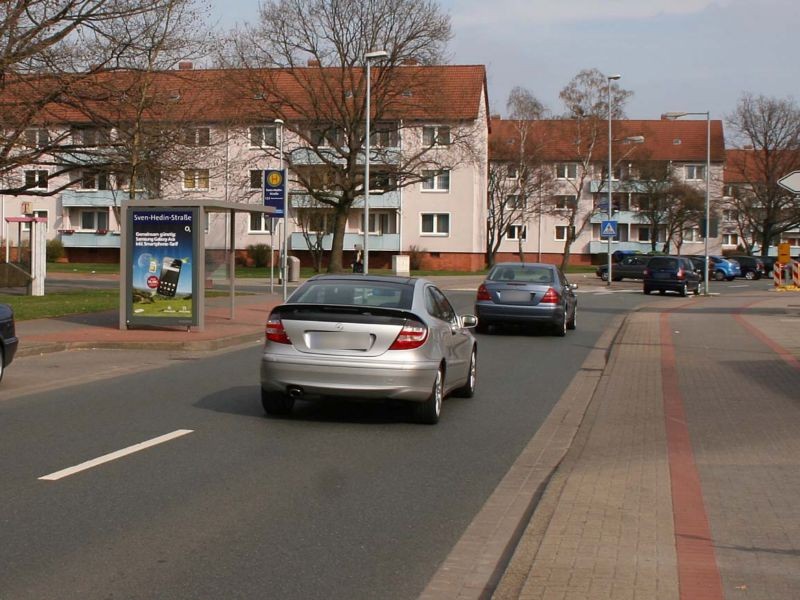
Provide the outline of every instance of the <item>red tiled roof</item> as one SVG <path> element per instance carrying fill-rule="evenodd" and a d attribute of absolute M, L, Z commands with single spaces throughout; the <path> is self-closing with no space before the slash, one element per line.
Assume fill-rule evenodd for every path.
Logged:
<path fill-rule="evenodd" d="M 634 136 L 644 136 L 644 143 L 628 146 L 621 142 L 614 145 L 611 152 L 618 152 L 620 148 L 630 149 L 631 159 L 690 161 L 705 162 L 708 143 L 706 120 L 660 120 L 612 120 L 612 137 L 616 140 Z M 581 158 L 577 143 L 582 134 L 587 137 L 586 121 L 567 119 L 532 121 L 528 122 L 528 144 L 539 145 L 541 159 L 547 161 L 577 161 Z M 493 120 L 490 138 L 490 160 L 504 155 L 502 148 L 514 150 L 518 145 L 518 122 L 511 120 Z M 710 144 L 712 162 L 723 162 L 725 157 L 723 128 L 721 120 L 711 120 Z M 598 137 L 592 160 L 606 160 L 608 152 L 607 121 L 599 121 Z"/>
<path fill-rule="evenodd" d="M 796 170 L 800 170 L 800 151 L 782 151 L 774 150 L 769 153 L 769 162 L 767 162 L 765 154 L 752 149 L 727 149 L 724 173 L 724 183 L 729 184 L 744 184 L 765 183 L 765 179 L 777 180 L 786 175 Z"/>
<path fill-rule="evenodd" d="M 306 67 L 292 70 L 278 69 L 247 70 L 243 69 L 198 69 L 157 72 L 146 76 L 130 71 L 107 71 L 85 78 L 74 85 L 72 97 L 48 104 L 41 113 L 40 122 L 73 123 L 92 122 L 92 114 L 121 120 L 132 115 L 134 103 L 112 102 L 128 89 L 130 99 L 138 99 L 143 80 L 148 82 L 148 96 L 156 101 L 146 113 L 148 119 L 190 122 L 228 122 L 257 119 L 270 120 L 280 116 L 286 119 L 304 119 L 316 111 L 324 119 L 326 111 L 337 111 L 339 105 L 355 94 L 364 94 L 362 69 L 343 70 L 334 68 Z M 483 103 L 488 106 L 485 67 L 481 65 L 447 65 L 425 66 L 397 66 L 386 80 L 390 94 L 378 93 L 382 82 L 378 68 L 373 66 L 372 109 L 381 98 L 388 98 L 383 117 L 416 120 L 475 120 Z M 20 81 L 3 89 L 3 97 L 29 97 L 33 89 L 43 90 L 48 84 L 46 79 Z M 327 109 L 315 110 L 312 96 L 317 102 L 322 98 Z M 271 105 L 271 101 L 284 105 L 281 110 Z M 83 96 L 81 102 L 73 101 L 79 95 Z"/>

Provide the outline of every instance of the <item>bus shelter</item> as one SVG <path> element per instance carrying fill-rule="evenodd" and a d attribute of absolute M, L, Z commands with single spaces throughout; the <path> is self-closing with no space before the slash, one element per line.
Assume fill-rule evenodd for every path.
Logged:
<path fill-rule="evenodd" d="M 181 199 L 177 200 L 143 199 L 126 201 L 123 205 L 120 254 L 120 298 L 119 329 L 126 329 L 140 327 L 179 327 L 204 329 L 205 317 L 204 287 L 206 279 L 205 223 L 208 213 L 228 213 L 229 229 L 224 249 L 228 262 L 230 319 L 235 317 L 235 285 L 236 213 L 275 213 L 274 207 L 212 200 Z"/>

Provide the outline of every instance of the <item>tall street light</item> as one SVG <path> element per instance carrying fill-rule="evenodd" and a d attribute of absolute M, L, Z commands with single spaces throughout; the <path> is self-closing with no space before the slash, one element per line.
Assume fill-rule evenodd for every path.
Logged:
<path fill-rule="evenodd" d="M 704 236 L 705 240 L 704 251 L 704 295 L 709 296 L 709 247 L 710 201 L 710 150 L 711 146 L 710 117 L 710 110 L 703 112 L 668 112 L 663 114 L 662 118 L 669 120 L 674 120 L 686 116 L 705 116 L 707 123 L 706 163 L 705 170 L 705 217 Z"/>
<path fill-rule="evenodd" d="M 612 198 L 612 118 L 611 95 L 611 81 L 620 79 L 622 75 L 616 74 L 606 76 L 607 82 L 607 101 L 608 123 L 608 171 L 607 175 L 608 185 L 608 205 L 607 209 L 608 219 L 611 222 L 613 213 Z M 610 286 L 612 281 L 612 236 L 607 236 L 607 286 Z"/>
<path fill-rule="evenodd" d="M 365 161 L 364 192 L 364 207 L 363 211 L 364 219 L 363 263 L 363 274 L 368 275 L 368 258 L 369 247 L 368 243 L 369 229 L 369 199 L 370 177 L 370 143 L 371 131 L 370 127 L 371 109 L 371 61 L 376 59 L 387 58 L 389 53 L 385 50 L 377 50 L 364 54 L 366 65 L 366 108 Z"/>
<path fill-rule="evenodd" d="M 279 167 L 284 178 L 283 187 L 284 191 L 283 204 L 283 236 L 282 243 L 283 251 L 279 255 L 281 259 L 282 284 L 283 300 L 286 301 L 287 297 L 287 285 L 288 273 L 287 269 L 288 263 L 288 247 L 287 243 L 288 239 L 288 208 L 287 204 L 288 188 L 288 177 L 283 173 L 284 163 L 284 121 L 281 119 L 275 119 L 274 123 L 279 126 L 280 132 L 279 155 Z"/>

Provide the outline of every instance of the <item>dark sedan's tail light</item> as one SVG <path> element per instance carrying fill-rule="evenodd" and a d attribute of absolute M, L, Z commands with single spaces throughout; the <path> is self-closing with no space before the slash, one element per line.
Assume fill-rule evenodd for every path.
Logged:
<path fill-rule="evenodd" d="M 291 341 L 286 333 L 280 318 L 272 315 L 270 315 L 266 325 L 266 340 L 277 343 L 287 344 L 291 344 Z"/>
<path fill-rule="evenodd" d="M 677 272 L 677 279 L 679 279 L 680 280 L 685 278 L 686 276 L 686 274 L 683 268 L 679 268 L 679 269 Z"/>
<path fill-rule="evenodd" d="M 406 321 L 403 327 L 388 350 L 405 350 L 418 348 L 426 341 L 428 333 L 428 328 L 422 323 L 415 321 Z"/>
<path fill-rule="evenodd" d="M 648 277 L 651 276 L 651 272 L 650 269 L 645 268 L 643 272 L 644 277 Z"/>
<path fill-rule="evenodd" d="M 545 293 L 541 300 L 540 299 L 540 304 L 556 304 L 560 303 L 560 296 L 554 288 L 550 287 Z"/>
<path fill-rule="evenodd" d="M 477 291 L 477 301 L 491 301 L 491 296 L 484 284 L 481 284 Z"/>

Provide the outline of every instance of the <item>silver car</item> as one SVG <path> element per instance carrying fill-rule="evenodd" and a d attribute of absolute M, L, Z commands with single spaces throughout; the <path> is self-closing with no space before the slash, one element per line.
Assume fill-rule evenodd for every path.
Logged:
<path fill-rule="evenodd" d="M 396 399 L 412 402 L 418 422 L 433 424 L 439 420 L 443 398 L 451 393 L 470 398 L 475 392 L 477 369 L 477 343 L 470 330 L 478 323 L 473 315 L 458 316 L 443 293 L 428 280 L 418 278 L 353 275 L 319 275 L 302 284 L 285 303 L 272 309 L 266 327 L 266 338 L 261 364 L 261 385 L 262 403 L 267 414 L 286 414 L 292 411 L 294 400 L 308 396 L 323 397 L 330 396 L 357 399 Z"/>
<path fill-rule="evenodd" d="M 555 335 L 564 336 L 567 330 L 576 328 L 577 320 L 577 299 L 575 294 L 576 284 L 570 284 L 560 269 L 554 265 L 542 263 L 509 263 L 497 263 L 489 272 L 486 279 L 478 288 L 475 305 L 475 310 L 478 320 L 478 331 L 482 333 L 488 332 L 489 325 L 510 323 L 525 324 L 544 324 L 549 326 Z"/>

